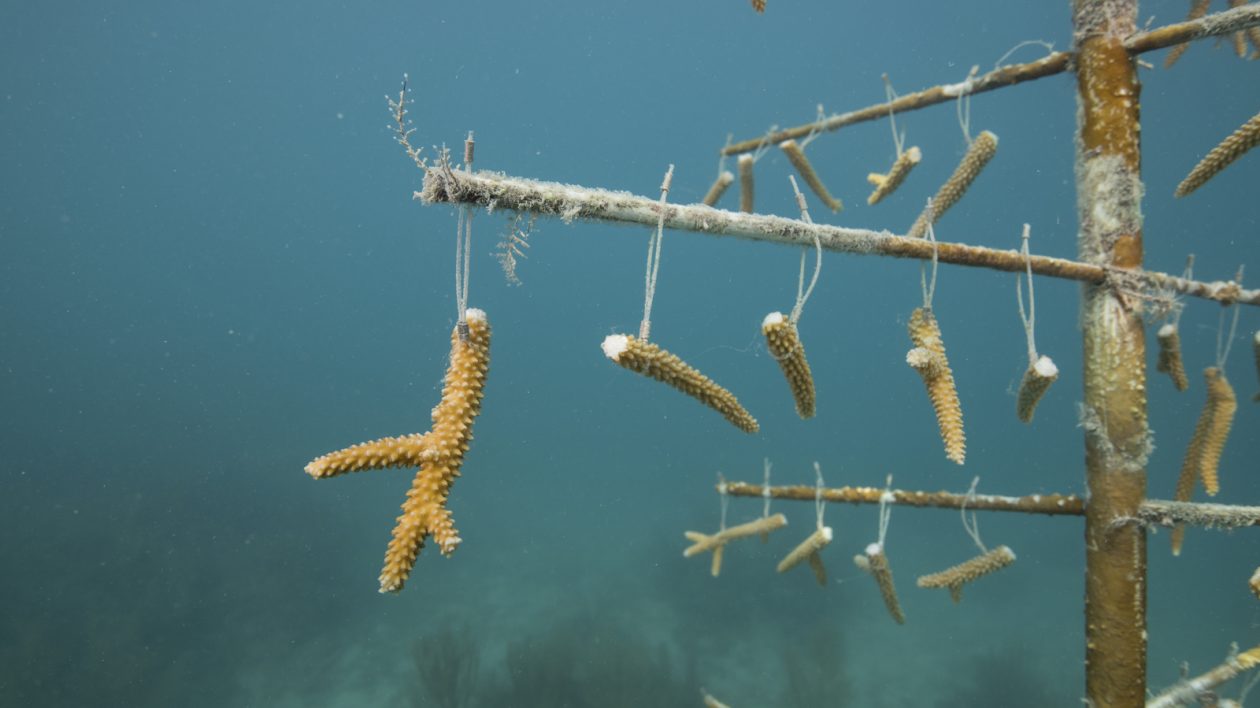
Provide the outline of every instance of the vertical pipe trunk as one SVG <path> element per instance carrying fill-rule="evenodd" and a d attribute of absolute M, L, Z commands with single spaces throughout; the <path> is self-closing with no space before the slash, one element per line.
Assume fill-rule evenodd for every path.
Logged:
<path fill-rule="evenodd" d="M 1150 447 L 1146 416 L 1145 349 L 1139 301 L 1106 284 L 1084 286 L 1082 309 L 1084 356 L 1084 420 L 1089 500 L 1086 511 L 1086 694 L 1093 708 L 1144 706 L 1146 677 L 1146 537 L 1134 518 L 1146 491 L 1145 467 Z M 1078 88 L 1078 135 L 1076 149 L 1080 260 L 1121 269 L 1141 268 L 1142 252 L 1138 83 L 1135 64 L 1122 45 L 1123 38 L 1136 30 L 1137 0 L 1072 0 Z"/>

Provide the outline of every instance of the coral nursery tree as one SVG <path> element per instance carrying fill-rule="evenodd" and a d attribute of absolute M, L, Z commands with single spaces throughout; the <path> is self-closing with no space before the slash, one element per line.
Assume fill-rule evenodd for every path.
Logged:
<path fill-rule="evenodd" d="M 637 224 L 664 229 L 761 240 L 833 251 L 935 261 L 1074 280 L 1082 282 L 1083 411 L 1087 496 L 999 497 L 854 488 L 774 487 L 737 483 L 722 486 L 721 492 L 738 496 L 945 507 L 1083 516 L 1086 565 L 1085 628 L 1086 696 L 1091 706 L 1141 706 L 1147 701 L 1146 632 L 1147 532 L 1154 526 L 1188 525 L 1238 527 L 1260 525 L 1260 508 L 1148 500 L 1146 468 L 1152 442 L 1147 423 L 1144 310 L 1163 293 L 1210 299 L 1225 305 L 1260 305 L 1260 291 L 1244 289 L 1238 281 L 1204 283 L 1143 269 L 1139 54 L 1208 37 L 1255 35 L 1260 24 L 1260 4 L 1231 3 L 1234 9 L 1139 32 L 1137 0 L 1074 0 L 1071 6 L 1073 47 L 1028 63 L 1003 66 L 959 84 L 943 85 L 726 146 L 723 155 L 744 156 L 771 145 L 779 145 L 825 204 L 830 200 L 796 142 L 847 126 L 1065 72 L 1075 73 L 1078 117 L 1075 162 L 1077 184 L 1078 254 L 1076 261 L 814 223 L 805 212 L 800 219 L 770 216 L 714 209 L 709 204 L 669 205 L 669 174 L 659 199 L 472 171 L 470 138 L 463 168 L 455 168 L 445 154 L 433 163 L 420 159 L 409 143 L 404 94 L 394 104 L 400 141 L 425 172 L 422 202 L 461 205 L 461 229 L 476 207 L 540 216 Z M 1184 705 L 1260 661 L 1260 650 L 1252 650 L 1156 699 L 1158 705 Z M 1256 143 L 1260 129 L 1243 127 L 1215 169 L 1220 169 Z M 647 344 L 647 307 L 640 342 L 624 335 L 616 353 Z M 747 198 L 751 202 L 751 159 L 740 160 Z M 668 382 L 693 394 L 713 382 Z M 942 213 L 958 195 L 943 189 L 937 199 Z M 895 181 L 896 166 L 888 176 L 872 176 L 878 186 Z M 414 461 L 431 464 L 435 453 L 420 452 Z M 390 466 L 397 460 L 372 458 L 371 466 Z M 518 252 L 522 240 L 510 243 L 507 258 Z M 690 376 L 679 360 L 677 378 Z M 639 371 L 662 378 L 647 364 Z M 726 538 L 710 537 L 718 551 Z M 954 460 L 962 464 L 961 437 Z M 928 207 L 927 222 L 939 215 Z M 452 335 L 456 349 L 464 334 Z M 717 190 L 734 181 L 729 174 Z"/>

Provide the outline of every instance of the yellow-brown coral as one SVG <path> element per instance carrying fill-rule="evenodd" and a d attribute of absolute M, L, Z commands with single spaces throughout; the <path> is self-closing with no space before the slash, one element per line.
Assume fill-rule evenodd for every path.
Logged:
<path fill-rule="evenodd" d="M 1159 344 L 1159 353 L 1156 366 L 1157 371 L 1168 374 L 1177 390 L 1184 391 L 1188 389 L 1188 379 L 1185 369 L 1181 351 L 1179 333 L 1176 325 L 1172 323 L 1166 323 L 1160 327 L 1157 333 L 1157 340 Z"/>
<path fill-rule="evenodd" d="M 890 567 L 887 561 L 885 552 L 880 543 L 872 543 L 867 546 L 864 555 L 857 555 L 854 559 L 855 563 L 859 568 L 872 575 L 876 581 L 886 608 L 892 618 L 899 624 L 905 624 L 905 617 L 897 596 Z"/>
<path fill-rule="evenodd" d="M 832 196 L 821 180 L 811 163 L 805 155 L 801 146 L 794 140 L 787 140 L 779 145 L 793 166 L 802 177 L 810 188 L 828 208 L 835 212 L 841 211 L 844 207 L 840 200 Z"/>
<path fill-rule="evenodd" d="M 708 206 L 714 206 L 721 198 L 734 180 L 734 175 L 729 171 L 724 170 L 718 176 L 702 200 L 702 203 Z"/>
<path fill-rule="evenodd" d="M 866 180 L 876 188 L 868 198 L 868 205 L 875 205 L 894 192 L 904 181 L 911 171 L 923 158 L 919 147 L 912 147 L 899 155 L 887 174 L 869 173 Z"/>
<path fill-rule="evenodd" d="M 966 448 L 962 413 L 952 372 L 949 365 L 938 324 L 930 308 L 917 308 L 910 318 L 908 329 L 911 339 L 915 346 L 907 355 L 907 363 L 920 373 L 935 411 L 947 458 L 960 465 L 964 463 Z"/>
<path fill-rule="evenodd" d="M 349 447 L 313 460 L 305 469 L 314 478 L 335 476 L 345 472 L 401 466 L 419 466 L 388 547 L 380 580 L 380 592 L 397 592 L 402 588 L 413 567 L 426 537 L 431 536 L 438 545 L 443 555 L 450 555 L 461 541 L 445 506 L 453 482 L 459 475 L 464 456 L 469 448 L 473 423 L 480 410 L 489 359 L 490 329 L 484 311 L 470 308 L 467 313 L 467 335 L 462 337 L 458 326 L 452 333 L 451 359 L 446 374 L 441 402 L 431 411 L 433 426 L 431 432 L 378 440 Z"/>
<path fill-rule="evenodd" d="M 777 572 L 782 573 L 787 571 L 804 561 L 808 561 L 819 584 L 825 586 L 826 582 L 826 572 L 819 553 L 833 539 L 833 532 L 830 527 L 820 526 L 777 564 Z"/>
<path fill-rule="evenodd" d="M 759 429 L 758 423 L 728 390 L 720 386 L 673 354 L 651 343 L 640 340 L 631 335 L 608 335 L 601 346 L 606 356 L 623 367 L 667 384 L 722 414 L 726 419 L 741 430 L 755 434 Z"/>
<path fill-rule="evenodd" d="M 1260 567 L 1257 567 L 1256 571 L 1252 575 L 1249 582 L 1250 587 L 1253 593 L 1260 599 Z"/>
<path fill-rule="evenodd" d="M 753 157 L 749 155 L 740 155 L 737 161 L 737 166 L 740 182 L 741 197 L 740 202 L 740 211 L 746 213 L 753 213 L 754 207 L 755 186 L 753 169 L 754 163 Z"/>
<path fill-rule="evenodd" d="M 1215 495 L 1219 490 L 1219 461 L 1232 424 L 1237 405 L 1235 394 L 1221 371 L 1215 367 L 1208 367 L 1204 373 L 1207 385 L 1207 399 L 1197 423 L 1186 453 L 1176 487 L 1174 499 L 1178 501 L 1190 501 L 1195 481 L 1200 479 L 1209 495 Z M 1171 531 L 1171 547 L 1174 555 L 1179 555 L 1183 544 L 1185 529 L 1180 523 Z"/>
<path fill-rule="evenodd" d="M 1199 476 L 1207 493 L 1212 497 L 1219 492 L 1219 481 L 1218 472 L 1220 459 L 1231 428 L 1237 405 L 1235 393 L 1221 370 L 1210 366 L 1205 372 L 1207 387 L 1207 400 L 1203 414 L 1208 420 L 1207 425 L 1199 452 Z"/>
<path fill-rule="evenodd" d="M 1193 192 L 1245 153 L 1260 143 L 1260 112 L 1241 126 L 1208 153 L 1191 171 L 1175 190 L 1175 197 L 1183 197 Z"/>
<path fill-rule="evenodd" d="M 811 370 L 805 355 L 795 323 L 781 313 L 772 312 L 763 319 L 762 329 L 767 341 L 768 350 L 778 363 L 790 387 L 799 417 L 803 419 L 813 418 L 816 411 L 816 401 L 815 388 Z"/>
<path fill-rule="evenodd" d="M 930 207 L 921 214 L 909 230 L 908 236 L 912 238 L 922 238 L 925 234 L 928 226 L 934 223 L 962 197 L 985 166 L 995 155 L 998 144 L 997 136 L 989 131 L 983 131 L 971 144 L 960 163 L 950 177 L 940 188 L 931 202 Z"/>
<path fill-rule="evenodd" d="M 708 534 L 692 531 L 686 531 L 683 536 L 693 544 L 684 550 L 684 557 L 690 557 L 706 551 L 712 551 L 714 555 L 711 566 L 711 575 L 716 578 L 720 573 L 724 546 L 731 540 L 757 535 L 765 536 L 771 532 L 787 525 L 786 517 L 780 513 L 724 529 L 715 534 Z"/>
<path fill-rule="evenodd" d="M 974 558 L 940 572 L 919 577 L 916 584 L 921 588 L 948 588 L 953 602 L 959 602 L 961 598 L 961 590 L 964 585 L 986 575 L 1006 567 L 1015 561 L 1016 557 L 1010 548 L 1003 545 Z"/>
<path fill-rule="evenodd" d="M 1021 422 L 1028 423 L 1032 421 L 1037 405 L 1051 384 L 1056 380 L 1059 373 L 1057 367 L 1049 357 L 1042 355 L 1028 367 L 1021 381 L 1017 394 L 1016 407 L 1017 417 Z"/>

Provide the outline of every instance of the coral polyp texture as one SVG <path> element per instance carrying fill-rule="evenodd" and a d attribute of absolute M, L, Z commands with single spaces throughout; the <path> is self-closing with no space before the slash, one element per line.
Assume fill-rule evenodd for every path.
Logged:
<path fill-rule="evenodd" d="M 652 343 L 643 341 L 631 335 L 608 335 L 601 346 L 606 356 L 624 368 L 665 383 L 720 413 L 730 422 L 744 432 L 755 433 L 760 429 L 757 421 L 739 403 L 734 395 L 671 353 Z"/>
<path fill-rule="evenodd" d="M 1260 143 L 1260 112 L 1241 126 L 1208 153 L 1191 171 L 1175 190 L 1175 197 L 1183 197 L 1195 191 L 1227 166 Z"/>
<path fill-rule="evenodd" d="M 1058 377 L 1059 371 L 1050 357 L 1042 355 L 1028 367 L 1021 381 L 1016 398 L 1016 410 L 1018 419 L 1022 422 L 1028 423 L 1032 421 L 1037 405 L 1049 387 Z"/>
<path fill-rule="evenodd" d="M 916 584 L 921 588 L 945 588 L 949 590 L 951 598 L 954 602 L 960 602 L 962 587 L 970 582 L 1008 566 L 1017 558 L 1010 548 L 1003 545 L 962 563 L 937 573 L 919 577 Z"/>
<path fill-rule="evenodd" d="M 1208 367 L 1204 372 L 1207 387 L 1207 398 L 1187 449 L 1175 491 L 1174 501 L 1186 502 L 1191 499 L 1196 480 L 1201 481 L 1209 496 L 1219 492 L 1219 462 L 1237 407 L 1236 395 L 1222 371 L 1215 367 Z M 1185 526 L 1177 525 L 1170 534 L 1173 555 L 1180 555 L 1184 539 Z"/>
<path fill-rule="evenodd" d="M 856 555 L 854 559 L 856 565 L 864 571 L 872 575 L 876 581 L 886 608 L 890 616 L 899 624 L 905 624 L 905 617 L 896 592 L 892 574 L 882 545 L 878 543 L 870 543 L 863 554 Z"/>
<path fill-rule="evenodd" d="M 826 581 L 826 572 L 819 552 L 833 540 L 833 532 L 831 528 L 823 526 L 818 528 L 777 564 L 777 572 L 783 573 L 797 566 L 802 562 L 807 561 L 811 567 L 819 584 L 825 587 Z"/>
<path fill-rule="evenodd" d="M 396 592 L 402 589 L 428 536 L 432 537 L 443 555 L 450 556 L 461 541 L 446 505 L 451 485 L 458 476 L 472 437 L 473 423 L 480 410 L 489 361 L 490 329 L 484 311 L 468 309 L 466 335 L 462 336 L 458 325 L 452 333 L 450 363 L 446 373 L 441 401 L 431 412 L 433 428 L 428 433 L 386 438 L 356 445 L 319 457 L 306 465 L 306 472 L 316 478 L 332 477 L 348 472 L 403 466 L 418 466 L 418 470 L 396 523 L 379 580 L 381 592 Z"/>
<path fill-rule="evenodd" d="M 869 173 L 866 180 L 874 186 L 874 190 L 868 198 L 868 205 L 875 205 L 894 192 L 904 181 L 911 171 L 922 159 L 921 150 L 917 147 L 912 147 L 899 155 L 887 174 Z"/>
<path fill-rule="evenodd" d="M 816 411 L 816 401 L 815 388 L 811 370 L 805 355 L 795 323 L 781 313 L 772 312 L 763 319 L 762 331 L 767 341 L 768 350 L 778 363 L 790 387 L 799 417 L 803 419 L 813 418 Z"/>
<path fill-rule="evenodd" d="M 832 196 L 821 180 L 812 164 L 805 155 L 802 147 L 794 140 L 788 140 L 780 144 L 780 147 L 788 158 L 790 162 L 813 192 L 833 212 L 841 211 L 843 206 L 840 200 Z"/>
<path fill-rule="evenodd" d="M 957 167 L 948 180 L 940 187 L 929 208 L 920 215 L 908 232 L 910 238 L 922 238 L 926 233 L 928 226 L 934 223 L 966 193 L 972 183 L 995 154 L 998 144 L 997 136 L 989 131 L 983 131 L 972 143 Z"/>
<path fill-rule="evenodd" d="M 787 519 L 783 514 L 779 513 L 724 529 L 715 534 L 708 534 L 692 531 L 686 531 L 683 536 L 693 544 L 684 550 L 684 557 L 690 557 L 709 550 L 714 554 L 711 566 L 711 575 L 716 578 L 720 573 L 724 546 L 731 540 L 759 535 L 765 539 L 768 533 L 787 526 Z"/>
<path fill-rule="evenodd" d="M 1171 322 L 1161 326 L 1157 333 L 1157 339 L 1159 346 L 1159 353 L 1156 366 L 1157 371 L 1168 374 L 1178 392 L 1187 390 L 1189 384 L 1182 357 L 1179 334 L 1177 326 Z"/>
<path fill-rule="evenodd" d="M 923 380 L 936 415 L 947 458 L 958 464 L 964 464 L 966 447 L 962 413 L 953 376 L 946 355 L 938 323 L 929 308 L 917 308 L 912 314 L 908 326 L 909 334 L 915 347 L 907 355 L 907 363 L 919 373 Z"/>

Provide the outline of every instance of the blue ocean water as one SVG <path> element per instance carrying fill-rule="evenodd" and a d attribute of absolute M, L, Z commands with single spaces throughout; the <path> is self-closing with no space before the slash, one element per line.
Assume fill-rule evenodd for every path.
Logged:
<path fill-rule="evenodd" d="M 943 265 L 934 299 L 967 417 L 966 467 L 946 461 L 920 380 L 904 365 L 906 318 L 920 302 L 918 263 L 828 253 L 800 326 L 818 386 L 818 417 L 801 422 L 758 329 L 764 314 L 793 306 L 799 255 L 794 248 L 666 232 L 652 337 L 734 391 L 763 427 L 751 437 L 677 393 L 615 367 L 598 350 L 605 335 L 638 328 L 648 228 L 539 220 L 513 286 L 492 256 L 510 215 L 475 218 L 470 304 L 487 311 L 495 333 L 484 410 L 450 505 L 464 543 L 449 560 L 426 547 L 404 592 L 379 596 L 375 579 L 411 470 L 380 471 L 315 482 L 301 471 L 310 458 L 357 441 L 426 430 L 439 395 L 453 321 L 454 210 L 412 200 L 422 175 L 394 142 L 385 99 L 410 74 L 414 139 L 429 154 L 476 131 L 478 168 L 655 196 L 666 166 L 676 164 L 671 202 L 698 201 L 712 180 L 728 133 L 739 139 L 883 101 L 883 73 L 901 93 L 965 79 L 971 67 L 1030 60 L 1070 39 L 1069 3 L 792 3 L 776 0 L 759 16 L 745 2 L 185 3 L 109 0 L 89 5 L 9 3 L 0 12 L 0 706 L 477 706 L 700 705 L 701 687 L 733 706 L 1076 705 L 1083 692 L 1083 536 L 1080 518 L 982 514 L 984 541 L 1013 547 L 1019 562 L 967 589 L 960 605 L 912 581 L 974 552 L 956 511 L 893 509 L 887 545 L 908 623 L 892 624 L 872 583 L 849 560 L 877 535 L 876 508 L 828 507 L 827 587 L 802 570 L 777 576 L 773 564 L 813 527 L 811 504 L 776 501 L 790 525 L 770 538 L 728 547 L 721 578 L 710 578 L 707 558 L 682 558 L 683 530 L 713 531 L 720 520 L 715 476 L 760 483 L 765 457 L 778 484 L 811 484 L 817 460 L 828 483 L 939 490 L 1016 494 L 1084 491 L 1077 284 L 1037 278 L 1037 344 L 1063 371 L 1029 427 L 1014 420 L 1014 392 L 1027 361 L 1011 275 Z M 1195 44 L 1171 71 L 1150 53 L 1142 97 L 1147 268 L 1176 273 L 1192 251 L 1201 280 L 1226 279 L 1260 257 L 1260 155 L 1246 156 L 1191 198 L 1172 200 L 1173 187 L 1206 150 L 1256 112 L 1260 67 L 1209 41 Z M 936 229 L 941 240 L 1016 249 L 1022 224 L 1031 223 L 1034 253 L 1075 256 L 1074 81 L 1064 74 L 974 97 L 970 127 L 1000 136 L 999 155 Z M 1260 606 L 1244 587 L 1260 556 L 1255 533 L 1190 531 L 1182 557 L 1170 557 L 1165 532 L 1150 539 L 1149 674 L 1153 689 L 1176 681 L 1181 661 L 1200 671 L 1260 639 Z M 832 216 L 810 196 L 815 221 L 903 232 L 966 148 L 950 103 L 897 117 L 925 160 L 894 197 L 868 208 L 865 175 L 888 167 L 895 152 L 886 120 L 819 136 L 809 155 L 847 210 Z M 1193 388 L 1182 395 L 1152 370 L 1150 496 L 1169 497 L 1204 394 L 1198 370 L 1214 361 L 1219 306 L 1190 300 L 1180 323 Z M 1251 336 L 1260 321 L 1245 309 L 1227 369 L 1241 402 L 1222 464 L 1222 503 L 1260 503 Z M 794 216 L 786 158 L 773 149 L 757 164 L 758 211 Z M 1183 18 L 1184 2 L 1143 3 L 1155 26 Z M 760 500 L 731 499 L 730 524 L 759 516 Z"/>

